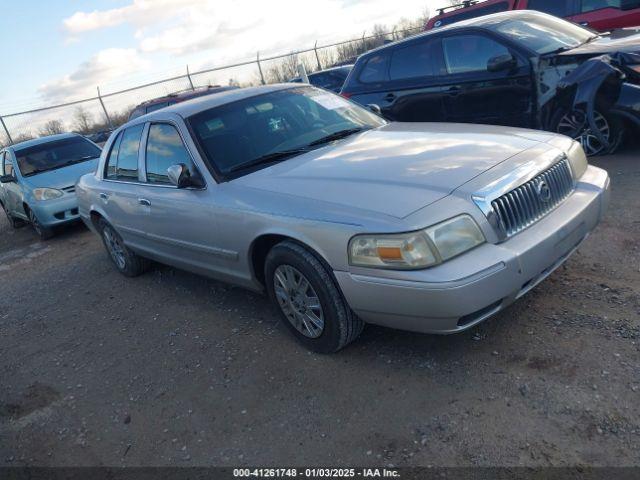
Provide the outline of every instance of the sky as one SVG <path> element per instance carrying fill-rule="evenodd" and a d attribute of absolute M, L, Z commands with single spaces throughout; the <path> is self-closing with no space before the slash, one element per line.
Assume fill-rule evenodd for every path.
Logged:
<path fill-rule="evenodd" d="M 0 31 L 0 41 L 4 72 L 0 77 L 0 115 L 95 96 L 98 84 L 104 93 L 184 73 L 187 63 L 191 71 L 255 58 L 257 50 L 263 57 L 312 46 L 316 40 L 321 44 L 357 37 L 377 24 L 392 25 L 403 17 L 416 19 L 428 8 L 433 12 L 444 0 L 203 0 L 34 0 L 28 1 L 2 0 L 3 27 Z"/>

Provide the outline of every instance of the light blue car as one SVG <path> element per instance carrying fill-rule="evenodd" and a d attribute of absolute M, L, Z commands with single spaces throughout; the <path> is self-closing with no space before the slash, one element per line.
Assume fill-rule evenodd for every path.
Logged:
<path fill-rule="evenodd" d="M 12 227 L 17 228 L 29 222 L 41 238 L 46 239 L 51 237 L 56 226 L 79 220 L 77 200 L 75 192 L 75 183 L 82 175 L 95 171 L 101 151 L 99 147 L 81 135 L 70 133 L 44 137 L 15 144 L 0 151 L 0 204 L 3 208 Z"/>

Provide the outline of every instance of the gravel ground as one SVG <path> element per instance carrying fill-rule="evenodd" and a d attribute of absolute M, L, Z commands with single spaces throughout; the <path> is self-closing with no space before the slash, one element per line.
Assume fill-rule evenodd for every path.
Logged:
<path fill-rule="evenodd" d="M 369 326 L 355 344 L 336 355 L 322 356 L 307 352 L 289 337 L 264 297 L 161 265 L 136 280 L 123 277 L 112 268 L 98 238 L 79 225 L 46 242 L 39 242 L 29 227 L 12 232 L 3 216 L 0 223 L 0 465 L 128 465 L 338 465 L 452 466 L 640 465 L 640 160 L 631 152 L 594 161 L 611 172 L 614 193 L 608 217 L 566 265 L 515 305 L 469 332 L 449 337 L 420 335 Z"/>

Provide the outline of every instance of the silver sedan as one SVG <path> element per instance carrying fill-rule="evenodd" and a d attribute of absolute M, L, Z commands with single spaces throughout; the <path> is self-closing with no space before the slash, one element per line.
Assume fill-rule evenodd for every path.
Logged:
<path fill-rule="evenodd" d="M 309 348 L 321 352 L 336 352 L 360 335 L 365 322 L 420 332 L 451 333 L 467 330 L 520 298 L 562 264 L 598 224 L 606 208 L 610 181 L 605 171 L 588 165 L 581 146 L 569 138 L 549 133 L 493 126 L 389 122 L 337 95 L 309 86 L 279 85 L 230 91 L 178 104 L 136 119 L 115 131 L 105 146 L 96 173 L 82 176 L 76 187 L 81 218 L 101 237 L 116 268 L 128 277 L 142 274 L 153 260 L 258 291 L 266 291 L 294 335 Z"/>

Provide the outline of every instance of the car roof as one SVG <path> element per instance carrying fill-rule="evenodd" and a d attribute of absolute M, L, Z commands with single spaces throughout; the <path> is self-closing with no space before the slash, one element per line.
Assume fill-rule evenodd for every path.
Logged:
<path fill-rule="evenodd" d="M 85 138 L 81 135 L 74 133 L 61 133 L 63 134 L 58 134 L 41 137 L 17 143 L 9 146 L 8 148 L 13 149 L 14 151 L 38 145 L 43 144 L 62 139 L 76 137 Z"/>
<path fill-rule="evenodd" d="M 217 107 L 237 101 L 257 96 L 262 94 L 274 92 L 282 90 L 298 88 L 305 88 L 304 85 L 288 83 L 290 84 L 278 84 L 234 89 L 199 97 L 169 106 L 142 116 L 135 119 L 136 123 L 139 120 L 146 121 L 172 113 L 177 114 L 183 117 L 188 117 L 209 109 Z M 307 86 L 306 88 L 312 88 Z"/>
<path fill-rule="evenodd" d="M 413 36 L 397 41 L 386 44 L 369 51 L 358 57 L 363 58 L 374 55 L 378 52 L 401 45 L 405 43 L 410 43 L 418 39 L 440 34 L 444 32 L 463 28 L 476 27 L 484 27 L 490 25 L 495 25 L 506 21 L 515 19 L 524 20 L 529 20 L 533 18 L 546 17 L 552 17 L 549 15 L 541 12 L 526 10 L 512 10 L 478 17 L 453 23 L 436 29 L 429 30 Z"/>
<path fill-rule="evenodd" d="M 161 97 L 154 98 L 140 103 L 134 108 L 146 107 L 154 105 L 154 104 L 166 102 L 172 100 L 180 100 L 180 99 L 216 93 L 222 91 L 239 88 L 234 86 L 225 86 L 215 85 L 211 86 L 199 87 L 195 89 L 188 89 L 165 95 Z"/>

